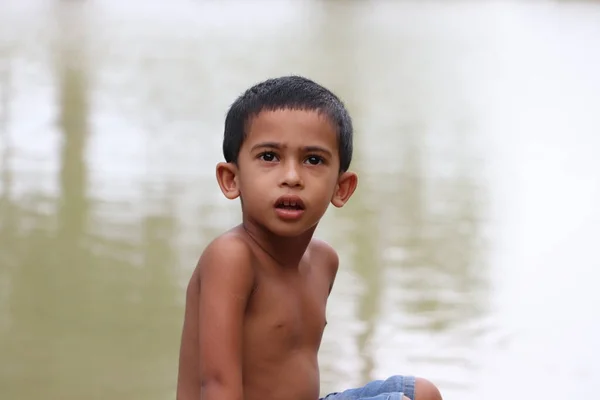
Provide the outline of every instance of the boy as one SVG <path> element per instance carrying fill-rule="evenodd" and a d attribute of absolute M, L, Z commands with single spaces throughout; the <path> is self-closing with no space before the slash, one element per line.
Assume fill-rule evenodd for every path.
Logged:
<path fill-rule="evenodd" d="M 249 89 L 234 102 L 226 116 L 223 146 L 225 161 L 216 166 L 216 177 L 221 190 L 228 199 L 240 198 L 243 216 L 241 224 L 212 241 L 203 252 L 187 289 L 185 314 L 181 344 L 177 396 L 177 400 L 318 400 L 320 387 L 317 355 L 326 323 L 325 309 L 338 267 L 338 255 L 327 243 L 312 238 L 313 234 L 329 203 L 340 208 L 349 200 L 357 186 L 357 174 L 348 171 L 352 155 L 352 122 L 342 102 L 331 92 L 312 81 L 298 76 L 289 76 L 265 81 Z M 441 398 L 435 386 L 424 379 L 396 376 L 384 381 L 375 381 L 362 388 L 329 395 L 326 400 L 387 399 L 437 400 Z"/>

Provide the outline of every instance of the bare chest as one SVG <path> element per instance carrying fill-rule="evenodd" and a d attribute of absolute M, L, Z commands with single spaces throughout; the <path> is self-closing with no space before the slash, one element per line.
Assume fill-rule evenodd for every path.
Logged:
<path fill-rule="evenodd" d="M 283 276 L 275 274 L 266 274 L 259 277 L 258 283 L 248 308 L 245 327 L 248 344 L 261 345 L 268 345 L 274 349 L 285 351 L 297 348 L 313 348 L 318 349 L 326 323 L 326 304 L 328 293 L 328 286 L 326 282 L 322 282 L 315 276 Z"/>

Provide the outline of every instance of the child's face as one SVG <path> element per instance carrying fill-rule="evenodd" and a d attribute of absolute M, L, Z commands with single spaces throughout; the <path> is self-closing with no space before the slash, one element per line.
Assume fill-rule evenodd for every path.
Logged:
<path fill-rule="evenodd" d="M 224 194 L 231 199 L 241 195 L 244 215 L 274 233 L 283 236 L 293 236 L 301 234 L 316 225 L 325 212 L 330 202 L 340 207 L 348 200 L 356 186 L 356 175 L 349 172 L 342 174 L 338 173 L 340 164 L 336 129 L 325 115 L 321 115 L 314 111 L 284 110 L 262 112 L 251 121 L 247 136 L 239 152 L 237 168 L 231 166 L 234 190 Z"/>

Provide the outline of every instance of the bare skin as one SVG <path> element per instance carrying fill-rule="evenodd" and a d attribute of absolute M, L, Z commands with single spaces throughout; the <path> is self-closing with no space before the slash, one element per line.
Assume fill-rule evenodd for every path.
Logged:
<path fill-rule="evenodd" d="M 317 355 L 326 322 L 325 315 L 326 301 L 334 282 L 338 267 L 338 257 L 334 250 L 324 242 L 312 240 L 297 270 L 281 270 L 277 264 L 240 226 L 216 240 L 208 247 L 193 274 L 186 292 L 186 308 L 180 355 L 179 378 L 177 389 L 177 400 L 201 399 L 210 396 L 206 393 L 212 389 L 224 398 L 252 400 L 256 399 L 305 400 L 317 400 L 319 393 L 319 371 Z M 415 400 L 443 400 L 438 389 L 429 381 L 417 377 Z M 203 382 L 202 376 L 218 375 L 219 369 L 236 372 L 230 381 L 224 380 L 227 376 Z M 213 364 L 214 368 L 201 368 L 200 359 Z"/>
<path fill-rule="evenodd" d="M 230 199 L 242 198 L 243 224 L 215 239 L 204 251 L 187 287 L 185 316 L 181 342 L 177 400 L 318 400 L 320 389 L 317 356 L 326 323 L 325 315 L 326 303 L 338 269 L 338 255 L 329 245 L 312 237 L 318 223 L 330 204 L 342 208 L 357 187 L 357 175 L 351 172 L 340 172 L 336 128 L 321 113 L 295 110 L 275 110 L 261 113 L 253 119 L 239 153 L 237 163 L 219 163 L 216 170 L 217 180 L 224 195 Z M 427 381 L 417 379 L 415 400 L 439 400 L 431 390 L 438 390 Z M 296 203 L 301 204 L 300 211 L 288 209 Z"/>
<path fill-rule="evenodd" d="M 229 399 L 260 400 L 268 399 L 291 400 L 316 400 L 319 395 L 319 373 L 317 355 L 325 325 L 325 306 L 338 266 L 336 253 L 326 244 L 313 239 L 296 269 L 283 269 L 249 237 L 242 227 L 238 227 L 211 244 L 200 261 L 187 290 L 187 306 L 181 347 L 180 370 L 177 400 L 199 399 L 201 390 L 204 399 L 214 390 Z M 199 359 L 205 360 L 203 369 Z M 201 376 L 205 376 L 203 388 Z M 218 371 L 228 371 L 224 375 Z"/>
<path fill-rule="evenodd" d="M 217 180 L 224 195 L 229 199 L 242 198 L 243 223 L 214 241 L 206 248 L 188 285 L 185 318 L 182 339 L 178 385 L 178 400 L 199 399 L 201 394 L 203 400 L 317 400 L 319 393 L 319 374 L 317 355 L 325 325 L 325 306 L 338 266 L 337 254 L 325 243 L 312 239 L 316 226 L 330 203 L 340 208 L 350 198 L 357 184 L 356 173 L 340 173 L 336 129 L 327 118 L 316 112 L 279 110 L 264 112 L 254 118 L 239 153 L 237 164 L 221 163 L 217 166 Z M 301 204 L 299 215 L 290 215 L 281 202 Z"/>

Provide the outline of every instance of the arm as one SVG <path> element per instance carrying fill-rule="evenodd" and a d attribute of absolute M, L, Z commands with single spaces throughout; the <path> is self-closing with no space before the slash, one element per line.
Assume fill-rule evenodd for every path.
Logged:
<path fill-rule="evenodd" d="M 235 238 L 223 237 L 212 243 L 206 250 L 200 262 L 200 283 L 199 314 L 200 376 L 202 388 L 201 400 L 243 400 L 242 371 L 242 333 L 245 309 L 254 283 L 254 276 L 251 260 L 252 254 L 245 243 Z"/>

